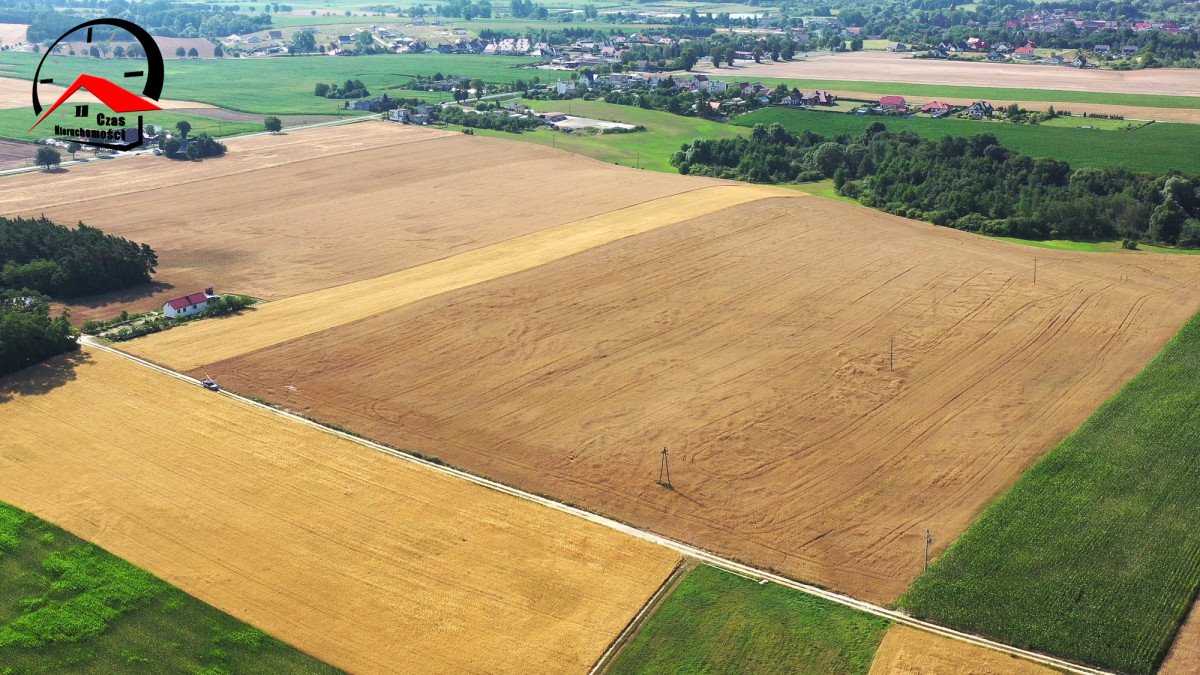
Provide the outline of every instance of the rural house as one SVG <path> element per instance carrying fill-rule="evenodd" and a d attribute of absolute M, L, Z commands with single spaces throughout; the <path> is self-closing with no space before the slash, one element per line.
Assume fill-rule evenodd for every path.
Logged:
<path fill-rule="evenodd" d="M 169 318 L 181 318 L 193 315 L 204 311 L 209 301 L 218 297 L 211 287 L 200 293 L 195 293 L 168 301 L 163 306 L 163 315 Z"/>
<path fill-rule="evenodd" d="M 920 108 L 921 112 L 937 116 L 943 115 L 949 112 L 953 108 L 949 104 L 939 101 L 933 101 L 926 104 Z"/>
<path fill-rule="evenodd" d="M 1135 45 L 1124 45 L 1121 50 L 1121 56 L 1127 57 L 1135 55 L 1140 49 Z"/>
<path fill-rule="evenodd" d="M 979 119 L 987 117 L 991 117 L 994 111 L 994 107 L 987 101 L 980 100 L 973 103 L 967 108 L 967 112 L 972 118 Z"/>
<path fill-rule="evenodd" d="M 900 96 L 882 96 L 879 102 L 879 107 L 884 110 L 907 111 L 907 105 L 905 99 Z"/>

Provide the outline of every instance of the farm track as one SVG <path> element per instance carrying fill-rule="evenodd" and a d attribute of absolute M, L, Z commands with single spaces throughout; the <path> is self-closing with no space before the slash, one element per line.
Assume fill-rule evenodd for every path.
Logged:
<path fill-rule="evenodd" d="M 321 424 L 295 414 L 223 389 L 219 394 L 302 425 L 314 428 L 379 452 L 524 500 L 570 515 L 672 550 L 688 559 L 710 565 L 756 581 L 778 584 L 911 627 L 947 639 L 987 650 L 1004 653 L 1022 660 L 1062 671 L 1087 675 L 1110 675 L 1103 671 L 1050 656 L 1017 648 L 984 638 L 916 619 L 906 614 L 816 586 L 799 582 L 769 571 L 757 568 L 615 520 L 458 469 L 430 461 Z M 87 347 L 119 356 L 143 367 L 198 387 L 201 382 L 190 376 L 85 339 Z M 680 570 L 677 562 L 673 574 Z"/>
<path fill-rule="evenodd" d="M 971 523 L 980 510 L 1141 367 L 1196 309 L 1200 262 L 1179 256 L 1068 254 L 1018 247 L 823 200 L 764 199 L 653 230 L 530 269 L 423 299 L 394 310 L 204 367 L 236 389 L 395 446 L 438 455 L 467 470 L 585 507 L 689 543 L 880 603 L 893 601 L 920 571 L 925 527 L 935 532 L 935 555 Z M 670 446 L 676 490 L 670 493 L 654 485 L 661 447 Z M 895 367 L 888 367 L 888 344 L 895 338 Z M 1038 284 L 1030 280 L 1034 257 L 1040 261 Z"/>

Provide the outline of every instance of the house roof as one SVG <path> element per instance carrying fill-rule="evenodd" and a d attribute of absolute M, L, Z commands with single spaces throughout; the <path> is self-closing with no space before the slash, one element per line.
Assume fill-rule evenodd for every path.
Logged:
<path fill-rule="evenodd" d="M 921 107 L 922 112 L 926 112 L 932 110 L 948 110 L 951 106 L 945 102 L 937 101 L 932 101 Z"/>
<path fill-rule="evenodd" d="M 197 305 L 208 300 L 208 296 L 203 293 L 194 293 L 167 302 L 166 304 L 176 310 L 180 310 L 189 306 Z"/>
<path fill-rule="evenodd" d="M 905 105 L 905 99 L 900 96 L 896 96 L 884 96 L 880 98 L 880 105 L 888 104 Z"/>

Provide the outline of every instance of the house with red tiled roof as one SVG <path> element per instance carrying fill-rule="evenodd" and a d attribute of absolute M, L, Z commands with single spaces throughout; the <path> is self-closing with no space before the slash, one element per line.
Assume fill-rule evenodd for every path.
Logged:
<path fill-rule="evenodd" d="M 203 312 L 207 308 L 208 302 L 218 297 L 210 287 L 203 292 L 197 292 L 168 301 L 163 306 L 163 315 L 169 318 L 182 318 Z"/>
<path fill-rule="evenodd" d="M 885 110 L 907 110 L 907 104 L 904 98 L 900 96 L 882 96 L 879 102 L 879 107 Z"/>
<path fill-rule="evenodd" d="M 924 105 L 920 109 L 921 112 L 929 114 L 944 114 L 950 111 L 953 107 L 948 104 L 940 101 L 933 101 Z"/>

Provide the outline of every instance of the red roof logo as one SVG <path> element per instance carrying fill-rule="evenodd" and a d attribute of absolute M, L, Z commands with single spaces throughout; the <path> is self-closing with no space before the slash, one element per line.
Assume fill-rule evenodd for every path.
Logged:
<path fill-rule="evenodd" d="M 137 112 L 162 109 L 156 104 L 121 87 L 103 78 L 81 73 L 67 90 L 42 114 L 30 129 L 34 128 L 71 96 L 82 87 L 93 94 L 105 105 L 116 113 Z"/>

